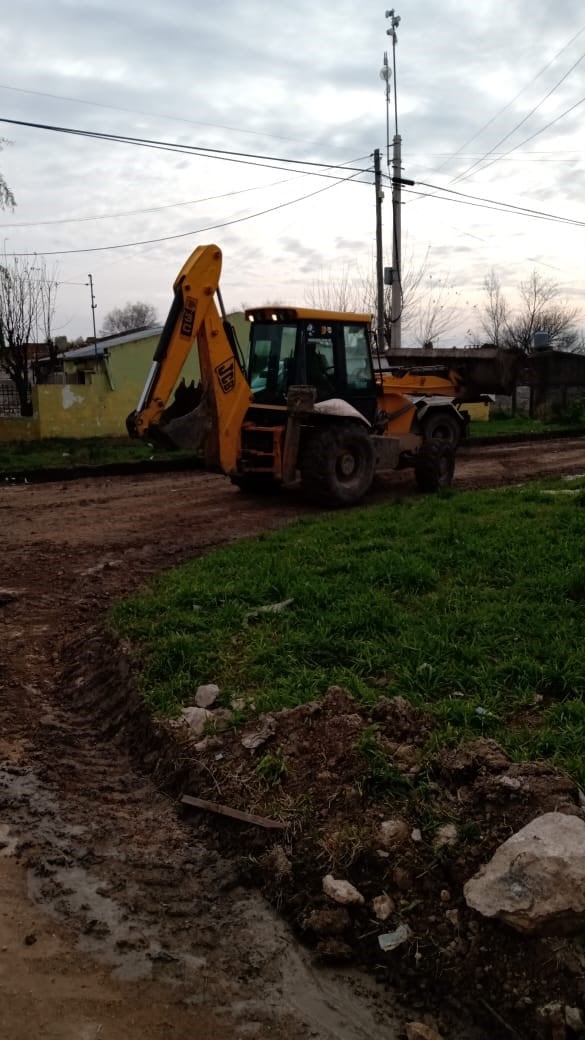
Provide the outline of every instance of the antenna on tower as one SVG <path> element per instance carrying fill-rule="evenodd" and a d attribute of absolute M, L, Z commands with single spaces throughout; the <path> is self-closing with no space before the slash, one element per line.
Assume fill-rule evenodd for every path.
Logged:
<path fill-rule="evenodd" d="M 386 93 L 386 121 L 387 167 L 390 168 L 390 85 L 392 73 L 388 63 L 388 54 L 385 50 L 383 58 L 383 64 L 380 73 L 380 79 L 385 82 L 386 86 L 385 95 Z"/>
<path fill-rule="evenodd" d="M 391 296 L 391 341 L 390 348 L 393 352 L 401 350 L 401 322 L 403 302 L 402 283 L 401 228 L 401 186 L 402 182 L 401 149 L 401 138 L 398 132 L 398 118 L 396 68 L 396 57 L 397 29 L 402 18 L 395 13 L 395 9 L 385 11 L 386 18 L 390 20 L 390 26 L 385 33 L 392 38 L 392 74 L 394 81 L 394 115 L 395 131 L 393 139 L 392 160 L 392 173 L 391 178 L 392 190 L 393 236 Z M 389 92 L 390 70 L 389 68 L 386 79 L 387 83 L 386 99 L 387 109 L 387 135 L 389 141 Z M 388 166 L 390 166 L 389 147 L 388 145 Z M 387 65 L 387 56 L 385 52 L 385 62 Z"/>

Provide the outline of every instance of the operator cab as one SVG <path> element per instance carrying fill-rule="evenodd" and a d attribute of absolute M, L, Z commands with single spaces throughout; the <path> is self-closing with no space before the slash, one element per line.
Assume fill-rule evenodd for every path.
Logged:
<path fill-rule="evenodd" d="M 276 307 L 246 310 L 246 318 L 251 323 L 248 379 L 257 404 L 286 406 L 288 387 L 302 385 L 316 387 L 318 402 L 338 397 L 352 404 L 371 423 L 376 410 L 376 389 L 370 343 L 370 315 L 348 314 L 305 309 Z"/>

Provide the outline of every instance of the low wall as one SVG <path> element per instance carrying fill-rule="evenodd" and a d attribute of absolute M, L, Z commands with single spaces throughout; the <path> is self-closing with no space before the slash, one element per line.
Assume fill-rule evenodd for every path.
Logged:
<path fill-rule="evenodd" d="M 69 437 L 77 438 L 126 435 L 125 418 L 134 405 L 135 393 L 127 398 L 123 392 L 110 390 L 101 380 L 97 379 L 90 385 L 41 385 L 33 388 L 33 408 L 39 421 L 41 438 Z"/>
<path fill-rule="evenodd" d="M 47 438 L 85 438 L 107 436 L 127 436 L 125 419 L 136 403 L 137 395 L 133 385 L 127 390 L 112 391 L 104 379 L 99 376 L 89 385 L 65 385 L 51 384 L 34 386 L 32 392 L 33 418 L 0 417 L 0 442 L 29 441 Z"/>
<path fill-rule="evenodd" d="M 0 416 L 0 442 L 31 441 L 40 439 L 40 426 L 38 417 L 6 417 Z"/>

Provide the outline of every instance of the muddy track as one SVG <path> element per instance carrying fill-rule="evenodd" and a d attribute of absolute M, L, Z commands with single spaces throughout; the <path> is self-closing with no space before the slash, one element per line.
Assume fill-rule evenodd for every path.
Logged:
<path fill-rule="evenodd" d="M 400 1032 L 392 996 L 352 977 L 315 971 L 283 926 L 254 891 L 241 889 L 233 865 L 198 838 L 149 776 L 138 770 L 112 732 L 101 731 L 91 716 L 69 710 L 72 692 L 59 678 L 72 646 L 90 643 L 97 620 L 110 603 L 159 570 L 227 542 L 284 524 L 309 511 L 295 492 L 261 501 L 245 498 L 221 478 L 196 472 L 0 488 L 0 521 L 3 533 L 0 602 L 0 983 L 0 1034 L 19 1040 L 32 1036 L 99 1038 L 236 1037 L 395 1038 Z M 456 480 L 459 487 L 494 486 L 544 474 L 585 472 L 585 441 L 462 451 Z M 371 502 L 412 491 L 412 479 L 405 473 L 376 491 Z"/>

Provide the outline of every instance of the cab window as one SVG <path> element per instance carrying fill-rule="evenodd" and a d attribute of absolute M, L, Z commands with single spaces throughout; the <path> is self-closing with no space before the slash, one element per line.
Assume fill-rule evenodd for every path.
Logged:
<path fill-rule="evenodd" d="M 343 328 L 344 346 L 344 351 L 346 362 L 346 369 L 347 387 L 349 391 L 360 391 L 369 390 L 373 383 L 373 373 L 370 349 L 366 330 L 363 325 L 353 324 L 344 324 Z"/>
<path fill-rule="evenodd" d="M 323 325 L 317 322 L 308 322 L 306 327 L 305 342 L 305 356 L 307 384 L 316 388 L 317 392 L 317 399 L 320 400 L 334 396 L 335 390 L 335 362 L 333 332 L 333 325 Z"/>
<path fill-rule="evenodd" d="M 285 395 L 288 388 L 295 380 L 295 363 L 296 325 L 266 324 L 257 323 L 253 325 L 250 347 L 249 376 L 251 388 L 254 394 L 268 395 L 278 397 Z"/>

